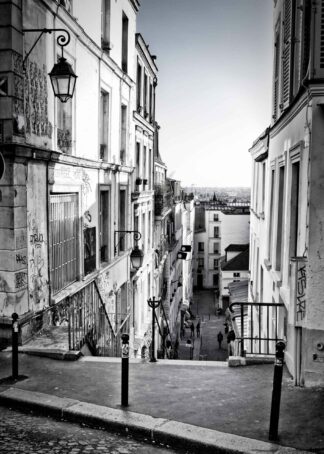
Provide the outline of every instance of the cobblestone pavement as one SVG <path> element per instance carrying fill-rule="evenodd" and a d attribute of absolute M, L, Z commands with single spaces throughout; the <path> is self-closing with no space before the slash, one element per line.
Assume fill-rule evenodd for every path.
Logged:
<path fill-rule="evenodd" d="M 175 451 L 167 447 L 157 446 L 148 443 L 140 442 L 128 437 L 121 436 L 102 430 L 95 429 L 36 415 L 24 413 L 2 407 L 0 407 L 0 450 L 1 454 L 13 454 L 17 453 L 32 454 L 74 454 L 83 453 L 87 454 L 91 453 L 110 454 L 174 454 L 180 451 Z"/>

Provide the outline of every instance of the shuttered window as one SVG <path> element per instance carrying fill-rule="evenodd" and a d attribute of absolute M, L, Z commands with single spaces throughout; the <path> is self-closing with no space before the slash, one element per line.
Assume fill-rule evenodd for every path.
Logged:
<path fill-rule="evenodd" d="M 284 0 L 283 23 L 283 39 L 282 62 L 282 84 L 281 101 L 284 108 L 289 104 L 291 93 L 291 78 L 292 70 L 291 66 L 292 52 L 292 35 L 293 13 L 293 0 Z"/>
<path fill-rule="evenodd" d="M 301 73 L 301 80 L 303 80 L 307 73 L 309 63 L 310 51 L 310 35 L 311 25 L 310 27 L 311 19 L 311 7 L 310 0 L 305 0 L 303 4 L 303 9 L 302 40 Z M 324 18 L 322 22 L 324 24 Z M 323 13 L 324 6 L 322 10 Z"/>
<path fill-rule="evenodd" d="M 279 20 L 276 27 L 275 37 L 274 60 L 274 71 L 273 94 L 273 119 L 276 120 L 278 115 L 279 99 L 279 84 L 280 62 L 280 20 Z"/>
<path fill-rule="evenodd" d="M 74 193 L 68 194 L 52 194 L 50 197 L 50 217 L 49 221 L 50 225 L 50 274 L 52 293 L 55 294 L 76 280 L 78 273 L 78 195 Z"/>
<path fill-rule="evenodd" d="M 324 0 L 321 0 L 320 4 L 321 8 L 321 30 L 320 49 L 320 68 L 324 68 Z"/>

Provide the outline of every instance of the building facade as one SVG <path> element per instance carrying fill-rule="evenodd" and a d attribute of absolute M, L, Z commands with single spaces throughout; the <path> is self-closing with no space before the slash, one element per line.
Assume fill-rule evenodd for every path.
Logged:
<path fill-rule="evenodd" d="M 136 108 L 133 112 L 133 118 L 135 130 L 134 170 L 133 174 L 131 199 L 134 230 L 141 233 L 140 245 L 144 254 L 143 266 L 131 276 L 133 291 L 134 314 L 130 331 L 130 351 L 133 356 L 148 355 L 151 338 L 151 314 L 147 302 L 155 293 L 154 270 L 154 179 L 153 175 L 154 167 L 155 104 L 155 91 L 157 83 L 157 67 L 142 36 L 138 32 L 135 36 L 136 57 L 135 61 L 136 81 Z"/>
<path fill-rule="evenodd" d="M 233 243 L 249 243 L 249 202 L 236 203 L 221 201 L 210 201 L 208 202 L 201 202 L 196 206 L 195 235 L 194 254 L 195 258 L 194 269 L 194 285 L 200 288 L 212 288 L 219 289 L 219 267 L 222 256 L 224 256 L 226 247 Z"/>
<path fill-rule="evenodd" d="M 2 2 L 0 6 L 5 39 L 0 42 L 0 60 L 2 89 L 0 99 L 0 149 L 4 164 L 0 182 L 1 197 L 0 254 L 0 318 L 2 343 L 6 343 L 11 334 L 11 314 L 18 313 L 23 343 L 42 327 L 49 325 L 74 327 L 69 348 L 78 349 L 86 342 L 94 354 L 119 354 L 121 332 L 131 333 L 133 342 L 136 336 L 145 338 L 148 314 L 141 301 L 153 293 L 153 160 L 154 110 L 152 86 L 156 67 L 142 39 L 135 39 L 136 17 L 139 7 L 138 0 L 105 1 L 97 0 L 90 3 L 82 1 L 27 0 Z M 61 51 L 57 36 L 65 31 L 40 34 L 43 28 L 67 30 L 72 41 L 64 48 L 64 55 L 78 77 L 74 97 L 65 104 L 54 97 L 47 75 Z M 131 268 L 130 254 L 136 244 L 144 251 L 144 262 L 139 271 Z M 136 88 L 138 62 L 141 57 L 146 75 Z M 138 112 L 136 104 L 143 102 L 148 112 Z M 139 189 L 136 183 L 138 176 L 143 180 Z"/>
<path fill-rule="evenodd" d="M 286 343 L 285 360 L 296 385 L 324 385 L 324 352 L 323 255 L 324 242 L 322 232 L 324 209 L 322 190 L 324 167 L 322 148 L 323 141 L 324 67 L 322 52 L 323 48 L 323 29 L 324 3 L 305 0 L 276 0 L 274 4 L 274 22 L 273 113 L 270 127 L 256 140 L 250 150 L 253 161 L 253 174 L 251 212 L 251 272 L 250 301 L 273 303 L 272 311 L 279 311 L 278 322 L 272 327 Z M 262 320 L 263 325 L 268 321 Z"/>

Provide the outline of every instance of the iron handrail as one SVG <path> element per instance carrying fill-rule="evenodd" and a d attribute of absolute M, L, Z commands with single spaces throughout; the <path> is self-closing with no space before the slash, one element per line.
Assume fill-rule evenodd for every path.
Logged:
<path fill-rule="evenodd" d="M 281 303 L 249 302 L 235 302 L 228 305 L 231 313 L 231 320 L 234 324 L 232 328 L 236 327 L 235 333 L 237 342 L 240 344 L 241 350 L 241 356 L 245 356 L 246 353 L 256 354 L 271 355 L 269 345 L 270 342 L 276 342 L 280 339 L 278 335 L 278 309 L 285 304 Z M 257 314 L 257 324 L 258 334 L 254 335 L 254 324 L 253 309 L 259 309 L 262 307 L 267 308 L 266 314 L 266 327 L 263 326 L 264 316 L 263 314 L 261 318 L 261 311 L 259 310 Z M 276 308 L 275 315 L 275 322 L 274 327 L 275 333 L 270 336 L 269 310 L 270 306 Z M 245 327 L 244 324 L 244 320 L 246 321 L 249 316 L 249 308 L 251 309 L 250 316 L 250 335 L 244 332 Z M 250 351 L 245 351 L 245 341 L 250 341 Z M 259 352 L 256 351 L 257 347 L 254 348 L 253 342 L 259 342 Z M 266 351 L 262 351 L 262 341 L 266 343 Z M 236 323 L 236 320 L 240 320 L 240 330 Z M 235 306 L 239 308 L 239 313 L 234 310 Z M 261 335 L 265 328 L 266 332 L 266 336 Z"/>

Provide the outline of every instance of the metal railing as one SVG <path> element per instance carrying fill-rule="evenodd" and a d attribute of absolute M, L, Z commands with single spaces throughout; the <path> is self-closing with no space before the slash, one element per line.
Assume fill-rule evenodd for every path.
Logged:
<path fill-rule="evenodd" d="M 68 337 L 70 350 L 79 350 L 86 344 L 89 349 L 94 356 L 120 356 L 121 342 L 121 334 L 129 332 L 129 326 L 130 316 L 128 313 L 118 328 L 114 328 L 106 310 L 96 282 L 92 281 L 85 287 L 74 294 L 69 296 L 59 304 L 66 304 L 68 320 Z"/>
<path fill-rule="evenodd" d="M 235 334 L 235 340 L 238 345 L 240 355 L 245 356 L 246 354 L 259 355 L 274 355 L 276 343 L 282 339 L 278 333 L 279 311 L 284 304 L 252 302 L 234 302 L 229 307 L 232 312 L 231 318 Z"/>
<path fill-rule="evenodd" d="M 167 358 L 171 360 L 170 355 L 167 347 L 167 343 L 170 342 L 171 350 L 174 353 L 175 346 L 172 340 L 172 338 L 169 326 L 168 319 L 165 312 L 164 306 L 162 301 L 160 305 L 161 312 L 162 318 L 162 322 L 160 326 L 160 324 L 157 315 L 155 311 L 155 320 L 157 324 L 160 336 L 161 336 L 162 342 L 163 358 L 166 353 Z M 165 325 L 164 327 L 163 325 L 163 321 Z"/>

